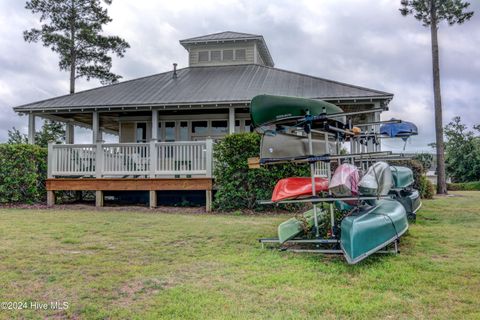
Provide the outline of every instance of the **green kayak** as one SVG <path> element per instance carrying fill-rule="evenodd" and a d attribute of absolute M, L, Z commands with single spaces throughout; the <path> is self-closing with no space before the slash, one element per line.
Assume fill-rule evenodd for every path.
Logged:
<path fill-rule="evenodd" d="M 295 217 L 288 220 L 282 223 L 278 227 L 278 237 L 281 244 L 288 240 L 292 239 L 304 231 L 303 225 L 306 222 L 308 228 L 313 227 L 314 223 L 314 210 L 313 209 L 306 211 L 303 215 L 305 221 L 301 221 Z M 324 212 L 317 208 L 317 218 L 320 220 Z"/>
<path fill-rule="evenodd" d="M 258 95 L 251 100 L 250 111 L 253 126 L 256 127 L 273 124 L 279 124 L 292 125 L 296 123 L 296 121 L 304 117 L 308 113 L 311 115 L 316 116 L 323 113 L 330 114 L 341 113 L 344 111 L 335 105 L 321 100 L 316 100 L 293 97 L 268 95 Z M 339 117 L 331 120 L 330 122 L 345 124 L 345 117 Z"/>
<path fill-rule="evenodd" d="M 400 189 L 405 188 L 413 184 L 414 182 L 413 173 L 411 169 L 406 167 L 400 166 L 390 166 L 391 171 L 392 173 L 394 184 L 393 188 L 396 189 Z"/>
<path fill-rule="evenodd" d="M 358 213 L 344 218 L 341 224 L 341 234 L 340 245 L 349 264 L 354 264 L 360 261 L 391 243 L 405 233 L 408 228 L 408 222 L 406 212 L 402 204 L 397 201 L 388 199 L 378 200 L 375 206 L 362 210 Z"/>

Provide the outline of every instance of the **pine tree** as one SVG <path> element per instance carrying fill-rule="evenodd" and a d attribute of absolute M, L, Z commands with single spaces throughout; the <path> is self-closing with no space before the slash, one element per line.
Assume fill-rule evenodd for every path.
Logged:
<path fill-rule="evenodd" d="M 40 29 L 33 28 L 24 32 L 24 39 L 28 42 L 42 42 L 44 46 L 49 47 L 55 52 L 59 54 L 59 64 L 60 70 L 70 71 L 70 93 L 75 93 L 75 80 L 84 77 L 88 80 L 95 78 L 100 80 L 102 84 L 109 84 L 117 81 L 122 77 L 109 71 L 112 66 L 112 59 L 109 53 L 113 53 L 122 58 L 129 45 L 125 40 L 117 36 L 107 36 L 102 34 L 102 26 L 112 21 L 103 5 L 101 0 L 31 0 L 26 2 L 26 9 L 30 10 L 35 14 L 40 14 L 40 20 L 42 24 Z M 102 0 L 105 4 L 110 5 L 113 0 Z"/>
<path fill-rule="evenodd" d="M 439 51 L 438 36 L 438 30 L 440 22 L 445 21 L 450 25 L 461 24 L 468 20 L 473 16 L 474 12 L 467 10 L 470 3 L 460 0 L 401 0 L 401 8 L 399 9 L 402 15 L 406 16 L 411 14 L 426 27 L 430 27 L 431 35 L 432 62 L 434 97 L 436 138 L 437 160 L 437 194 L 447 194 L 445 170 L 445 162 L 442 115 L 442 108 L 440 82 Z"/>

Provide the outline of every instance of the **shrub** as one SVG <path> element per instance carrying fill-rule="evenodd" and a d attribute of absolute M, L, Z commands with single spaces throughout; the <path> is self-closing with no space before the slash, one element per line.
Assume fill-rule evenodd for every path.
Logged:
<path fill-rule="evenodd" d="M 215 167 L 214 165 L 215 185 L 217 190 L 213 204 L 215 209 L 230 211 L 238 209 L 244 209 L 263 210 L 272 209 L 272 206 L 262 205 L 257 204 L 257 200 L 267 199 L 271 199 L 271 194 L 276 183 L 280 178 L 299 176 L 310 176 L 309 165 L 296 165 L 292 164 L 276 165 L 269 166 L 268 168 L 263 167 L 259 169 L 249 169 L 247 161 L 248 157 L 259 157 L 260 141 L 261 137 L 255 133 L 242 133 L 237 134 L 228 135 L 215 145 L 214 149 Z M 286 209 L 297 209 L 301 206 L 295 205 L 281 206 Z"/>
<path fill-rule="evenodd" d="M 45 181 L 47 173 L 47 149 L 35 145 L 21 144 L 0 144 L 0 203 L 12 203 L 16 202 L 29 203 L 44 201 L 46 196 L 45 185 Z"/>
<path fill-rule="evenodd" d="M 480 181 L 475 181 L 475 182 L 455 183 L 448 183 L 447 185 L 447 189 L 451 191 L 480 191 Z"/>
<path fill-rule="evenodd" d="M 426 176 L 422 175 L 420 177 L 419 190 L 418 188 L 421 198 L 426 199 L 432 199 L 435 193 L 435 189 L 434 186 L 430 180 L 428 180 Z"/>

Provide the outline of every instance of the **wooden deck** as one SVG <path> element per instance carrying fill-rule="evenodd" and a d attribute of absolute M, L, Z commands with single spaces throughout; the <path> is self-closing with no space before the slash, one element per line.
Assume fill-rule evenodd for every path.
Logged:
<path fill-rule="evenodd" d="M 47 198 L 47 204 L 52 207 L 55 203 L 55 191 L 96 191 L 96 206 L 103 206 L 103 191 L 148 191 L 150 196 L 149 201 L 150 208 L 157 207 L 157 202 L 156 191 L 163 191 L 204 190 L 206 193 L 206 212 L 211 211 L 213 180 L 212 178 L 50 178 L 46 180 Z"/>

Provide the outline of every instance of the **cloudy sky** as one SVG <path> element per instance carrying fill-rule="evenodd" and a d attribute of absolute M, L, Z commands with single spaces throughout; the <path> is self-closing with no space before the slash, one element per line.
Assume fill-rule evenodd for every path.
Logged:
<path fill-rule="evenodd" d="M 123 59 L 115 59 L 113 71 L 122 75 L 125 80 L 170 70 L 172 62 L 178 62 L 180 67 L 187 67 L 187 53 L 177 41 L 185 38 L 229 30 L 264 35 L 277 67 L 330 79 L 395 93 L 389 112 L 383 114 L 383 119 L 396 117 L 415 122 L 419 127 L 420 135 L 411 139 L 407 147 L 412 150 L 429 150 L 427 144 L 434 141 L 434 126 L 430 39 L 430 31 L 412 17 L 403 18 L 398 12 L 399 0 L 264 0 L 175 0 L 146 0 L 126 1 L 115 0 L 108 10 L 114 21 L 105 27 L 105 32 L 122 36 L 132 45 Z M 26 132 L 27 118 L 16 115 L 11 108 L 15 106 L 68 93 L 68 73 L 59 71 L 57 55 L 40 44 L 28 44 L 23 41 L 22 31 L 38 25 L 38 18 L 24 9 L 24 0 L 1 0 L 0 6 L 0 142 L 7 140 L 7 130 L 14 126 Z M 471 9 L 477 12 L 471 21 L 463 25 L 450 27 L 442 24 L 440 28 L 442 94 L 444 110 L 444 123 L 448 123 L 453 116 L 459 115 L 469 125 L 480 123 L 480 1 L 472 0 Z M 77 91 L 99 86 L 99 82 L 95 81 L 77 83 Z M 402 143 L 389 140 L 384 144 L 397 150 Z M 88 133 L 77 129 L 79 140 L 88 141 Z"/>

